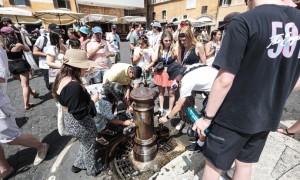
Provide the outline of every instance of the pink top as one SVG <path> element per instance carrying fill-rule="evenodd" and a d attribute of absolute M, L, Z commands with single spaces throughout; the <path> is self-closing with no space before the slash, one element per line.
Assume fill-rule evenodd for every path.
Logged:
<path fill-rule="evenodd" d="M 107 44 L 105 40 L 101 40 L 101 43 L 105 45 L 104 48 L 99 49 L 98 52 L 93 56 L 88 58 L 91 60 L 95 61 L 100 69 L 109 69 L 111 66 L 111 62 L 109 58 L 106 58 L 106 54 L 112 50 L 108 44 Z M 93 39 L 87 44 L 87 52 L 89 52 L 97 48 L 97 47 L 99 43 Z"/>

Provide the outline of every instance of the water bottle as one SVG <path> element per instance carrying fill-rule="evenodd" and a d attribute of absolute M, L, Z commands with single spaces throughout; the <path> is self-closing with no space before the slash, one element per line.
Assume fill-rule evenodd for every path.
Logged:
<path fill-rule="evenodd" d="M 201 119 L 201 115 L 198 114 L 195 108 L 192 107 L 188 107 L 186 110 L 186 114 L 193 123 L 195 123 L 200 117 Z M 195 134 L 198 134 L 192 130 L 191 131 L 191 132 L 187 134 L 190 135 L 188 136 L 195 137 Z M 203 132 L 207 135 L 209 132 L 209 130 L 207 129 Z"/>

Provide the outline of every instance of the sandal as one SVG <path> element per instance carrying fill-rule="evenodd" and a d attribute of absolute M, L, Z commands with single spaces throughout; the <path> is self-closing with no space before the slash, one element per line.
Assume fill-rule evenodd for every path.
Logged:
<path fill-rule="evenodd" d="M 104 135 L 110 135 L 111 136 L 116 134 L 117 133 L 113 131 L 108 129 L 105 129 L 101 131 L 100 130 L 99 134 Z"/>
<path fill-rule="evenodd" d="M 23 109 L 28 110 L 34 107 L 36 105 L 34 104 L 28 104 L 28 106 Z"/>
<path fill-rule="evenodd" d="M 33 95 L 33 98 L 38 98 L 39 97 L 39 93 L 34 90 L 32 91 L 33 93 L 32 97 Z"/>
<path fill-rule="evenodd" d="M 5 172 L 0 174 L 0 178 L 1 180 L 5 180 L 9 178 L 15 171 L 16 170 L 12 167 L 11 166 L 9 170 Z"/>
<path fill-rule="evenodd" d="M 109 141 L 108 141 L 103 137 L 100 138 L 96 137 L 96 141 L 102 145 L 108 145 L 109 143 Z"/>
<path fill-rule="evenodd" d="M 278 129 L 277 132 L 278 132 L 285 135 L 290 137 L 293 138 L 295 134 L 296 133 L 291 133 L 287 130 L 289 129 Z"/>

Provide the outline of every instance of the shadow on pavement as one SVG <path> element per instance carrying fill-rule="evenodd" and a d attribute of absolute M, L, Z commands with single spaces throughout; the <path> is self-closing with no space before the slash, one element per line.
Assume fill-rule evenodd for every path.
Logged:
<path fill-rule="evenodd" d="M 56 129 L 46 136 L 43 140 L 43 142 L 48 143 L 50 146 L 48 154 L 45 160 L 50 160 L 60 154 L 60 153 L 63 149 L 68 143 L 72 138 L 71 136 L 60 136 L 57 129 Z"/>
<path fill-rule="evenodd" d="M 26 148 L 19 151 L 15 154 L 11 156 L 7 159 L 10 165 L 16 169 L 16 174 L 15 172 L 14 176 L 18 176 L 20 173 L 20 175 L 27 171 L 34 173 L 38 167 L 43 168 L 48 164 L 46 163 L 41 163 L 41 164 L 37 166 L 33 166 L 33 162 L 36 155 L 36 149 L 32 148 Z M 44 161 L 48 161 L 51 160 L 57 156 L 63 149 L 71 139 L 71 137 L 69 136 L 60 136 L 57 130 L 54 130 L 43 139 L 43 142 L 48 143 L 50 146 L 47 156 Z"/>
<path fill-rule="evenodd" d="M 42 100 L 34 105 L 37 106 L 44 103 L 45 102 L 51 99 L 52 99 L 52 95 L 50 91 L 44 95 L 37 97 L 40 99 Z"/>
<path fill-rule="evenodd" d="M 17 117 L 19 118 L 15 118 L 17 126 L 20 128 L 24 126 L 26 124 L 27 124 L 29 118 L 27 117 Z"/>

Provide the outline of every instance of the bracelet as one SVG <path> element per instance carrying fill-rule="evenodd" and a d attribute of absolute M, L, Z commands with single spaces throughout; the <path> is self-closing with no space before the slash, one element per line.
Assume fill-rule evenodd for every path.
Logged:
<path fill-rule="evenodd" d="M 171 119 L 167 116 L 169 115 L 166 116 L 167 120 Z"/>
<path fill-rule="evenodd" d="M 201 111 L 202 118 L 203 116 L 204 118 L 209 120 L 213 120 L 215 116 L 207 116 L 207 114 L 205 110 Z"/>

